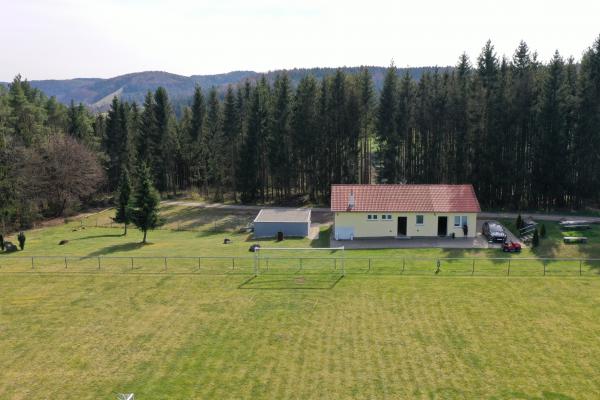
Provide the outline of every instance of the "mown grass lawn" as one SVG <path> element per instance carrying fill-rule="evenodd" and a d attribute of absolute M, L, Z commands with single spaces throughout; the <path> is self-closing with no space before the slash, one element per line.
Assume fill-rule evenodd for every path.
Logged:
<path fill-rule="evenodd" d="M 83 229 L 79 221 L 27 232 L 26 249 L 17 256 L 67 255 L 93 257 L 65 268 L 60 258 L 44 261 L 33 270 L 6 255 L 0 255 L 0 399 L 56 398 L 67 399 L 114 399 L 119 392 L 134 392 L 137 399 L 319 398 L 526 399 L 595 399 L 600 391 L 600 340 L 600 280 L 595 269 L 586 276 L 540 276 L 538 262 L 532 277 L 502 276 L 506 261 L 491 258 L 508 256 L 497 250 L 453 250 L 435 249 L 346 251 L 349 274 L 342 278 L 338 268 L 313 275 L 295 263 L 285 276 L 267 272 L 250 281 L 252 261 L 231 266 L 226 259 L 222 266 L 230 275 L 203 274 L 187 265 L 162 270 L 162 258 L 178 256 L 249 256 L 248 247 L 255 241 L 239 231 L 254 215 L 173 207 L 166 208 L 167 228 L 188 230 L 158 230 L 150 233 L 151 244 L 140 246 L 141 234 L 132 228 L 125 238 L 118 227 L 106 228 L 111 212 L 88 218 Z M 526 249 L 520 256 L 510 255 L 514 263 L 521 257 L 598 257 L 597 226 L 588 232 L 591 241 L 586 245 L 563 245 L 558 227 L 547 223 L 548 236 L 537 249 Z M 423 261 L 428 276 L 398 276 L 399 258 L 475 257 L 497 276 L 461 276 L 472 264 L 443 263 L 440 275 L 433 275 L 431 261 Z M 326 229 L 318 240 L 292 239 L 279 243 L 269 240 L 259 242 L 264 246 L 321 247 L 329 243 Z M 95 259 L 108 256 L 151 257 L 130 269 L 127 259 L 95 270 Z M 371 274 L 360 273 L 364 262 L 352 269 L 352 257 L 376 257 Z M 377 262 L 389 262 L 393 269 L 377 275 Z M 573 272 L 578 266 L 555 263 L 548 268 L 563 266 Z M 418 272 L 416 261 L 406 265 Z M 60 240 L 70 240 L 64 247 L 57 244 Z M 225 237 L 232 239 L 232 244 L 222 244 Z"/>
<path fill-rule="evenodd" d="M 383 398 L 452 399 L 593 399 L 600 391 L 600 343 L 597 339 L 600 328 L 600 280 L 593 278 L 537 278 L 415 277 L 348 275 L 329 290 L 240 290 L 240 276 L 32 274 L 2 274 L 0 281 L 0 399 L 114 399 L 116 392 L 134 392 L 137 399 Z"/>

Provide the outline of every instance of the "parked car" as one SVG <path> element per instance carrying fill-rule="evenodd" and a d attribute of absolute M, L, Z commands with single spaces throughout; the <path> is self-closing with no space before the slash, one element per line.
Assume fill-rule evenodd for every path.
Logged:
<path fill-rule="evenodd" d="M 507 240 L 507 236 L 504 229 L 500 223 L 496 221 L 486 221 L 483 225 L 482 230 L 482 234 L 486 237 L 489 242 L 494 242 L 503 243 Z"/>
<path fill-rule="evenodd" d="M 505 252 L 520 252 L 521 250 L 521 244 L 516 242 L 508 241 L 503 244 L 502 249 Z"/>

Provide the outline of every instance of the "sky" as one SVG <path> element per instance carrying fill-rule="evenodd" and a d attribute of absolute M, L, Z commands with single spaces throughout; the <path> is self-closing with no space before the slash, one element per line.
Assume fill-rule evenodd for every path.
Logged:
<path fill-rule="evenodd" d="M 465 52 L 474 60 L 487 40 L 491 40 L 499 55 L 511 56 L 521 40 L 537 51 L 541 60 L 548 61 L 557 48 L 564 57 L 571 55 L 578 59 L 600 34 L 600 1 L 584 0 L 504 0 L 500 1 L 434 0 L 389 1 L 379 0 L 303 0 L 220 0 L 216 1 L 190 0 L 0 0 L 0 81 L 10 81 L 18 73 L 30 80 L 87 77 L 106 78 L 132 72 L 159 70 L 184 75 L 222 73 L 237 70 L 252 70 L 260 72 L 298 67 L 328 67 L 370 65 L 387 66 L 392 60 L 399 67 L 455 65 L 459 55 Z"/>

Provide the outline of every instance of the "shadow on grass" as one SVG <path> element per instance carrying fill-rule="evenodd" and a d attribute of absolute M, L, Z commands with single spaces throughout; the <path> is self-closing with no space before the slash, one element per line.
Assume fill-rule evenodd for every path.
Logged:
<path fill-rule="evenodd" d="M 122 233 L 120 234 L 109 234 L 97 235 L 93 235 L 77 238 L 70 239 L 70 241 L 76 241 L 92 239 L 105 238 L 113 237 L 115 238 L 120 237 L 124 237 L 126 236 Z"/>
<path fill-rule="evenodd" d="M 238 286 L 238 289 L 251 290 L 332 290 L 342 279 L 344 275 L 335 275 L 331 276 L 327 275 L 320 277 L 321 279 L 316 278 L 313 276 L 309 277 L 301 275 L 285 274 L 279 275 L 253 275 Z"/>
<path fill-rule="evenodd" d="M 93 252 L 88 254 L 88 257 L 92 257 L 111 254 L 113 253 L 130 251 L 137 250 L 145 246 L 153 244 L 151 243 L 146 243 L 146 244 L 139 242 L 131 242 L 127 243 L 109 246 L 99 249 Z"/>

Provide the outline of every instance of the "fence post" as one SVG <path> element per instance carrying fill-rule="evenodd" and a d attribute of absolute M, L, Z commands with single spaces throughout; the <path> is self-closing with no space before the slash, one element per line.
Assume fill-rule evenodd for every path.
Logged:
<path fill-rule="evenodd" d="M 543 260 L 543 276 L 546 276 L 546 260 Z"/>
<path fill-rule="evenodd" d="M 34 257 L 31 257 L 31 268 L 34 269 Z"/>
<path fill-rule="evenodd" d="M 402 274 L 404 273 L 405 267 L 405 259 L 403 256 L 402 265 Z"/>
<path fill-rule="evenodd" d="M 507 276 L 511 275 L 510 274 L 511 263 L 511 259 L 509 257 L 508 263 Z"/>
<path fill-rule="evenodd" d="M 67 261 L 67 257 L 65 257 L 64 260 L 65 266 L 65 268 L 66 270 L 68 266 Z"/>
<path fill-rule="evenodd" d="M 334 258 L 334 270 L 337 270 L 337 258 Z"/>
<path fill-rule="evenodd" d="M 98 264 L 98 270 L 102 269 L 101 268 L 101 261 L 100 257 L 97 258 Z"/>
<path fill-rule="evenodd" d="M 582 260 L 579 260 L 579 275 L 582 276 Z"/>
<path fill-rule="evenodd" d="M 164 257 L 164 268 L 166 272 L 167 270 L 167 257 Z"/>
<path fill-rule="evenodd" d="M 132 256 L 131 258 L 131 267 L 132 271 L 134 267 L 134 260 Z"/>
<path fill-rule="evenodd" d="M 369 258 L 368 261 L 368 272 L 372 271 L 371 270 L 371 258 Z"/>
<path fill-rule="evenodd" d="M 472 276 L 474 275 L 475 267 L 475 259 L 473 259 L 472 262 Z"/>
<path fill-rule="evenodd" d="M 200 270 L 201 266 L 201 257 L 198 257 L 198 270 Z"/>
<path fill-rule="evenodd" d="M 232 257 L 232 270 L 236 269 L 235 268 L 235 257 Z"/>

